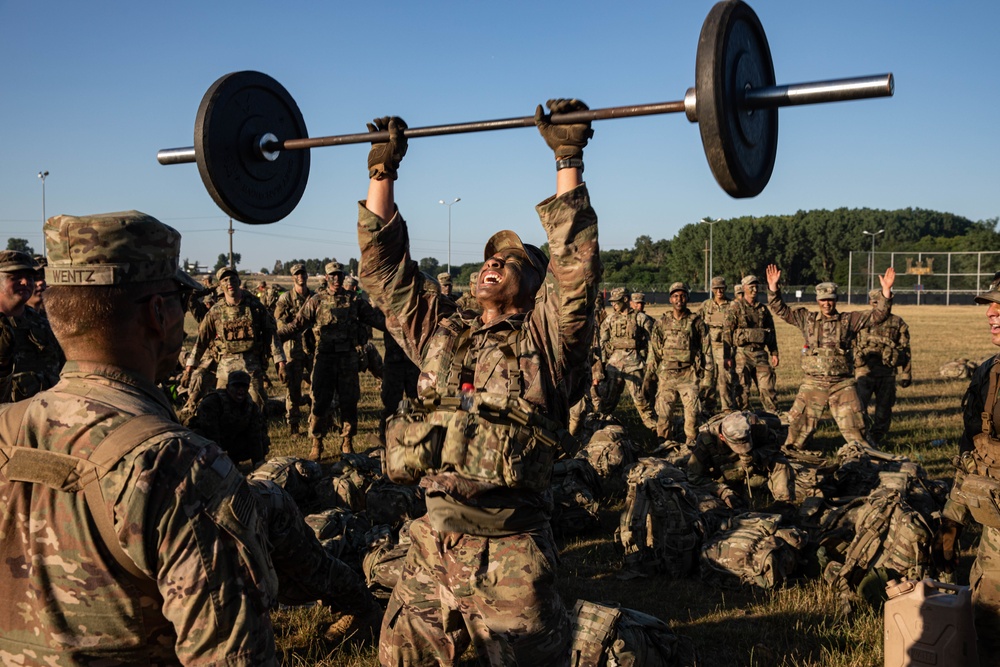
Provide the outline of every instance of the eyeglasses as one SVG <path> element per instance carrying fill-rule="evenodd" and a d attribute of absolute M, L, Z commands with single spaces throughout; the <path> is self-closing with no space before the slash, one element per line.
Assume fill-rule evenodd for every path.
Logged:
<path fill-rule="evenodd" d="M 167 298 L 173 296 L 177 296 L 183 310 L 187 310 L 192 290 L 188 289 L 180 288 L 178 289 L 163 292 L 159 292 L 148 294 L 138 299 L 133 302 L 138 304 L 147 302 L 156 296 Z"/>

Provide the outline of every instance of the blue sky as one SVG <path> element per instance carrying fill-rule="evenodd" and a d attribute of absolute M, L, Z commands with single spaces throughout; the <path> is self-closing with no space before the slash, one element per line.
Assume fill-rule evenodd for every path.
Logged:
<path fill-rule="evenodd" d="M 595 108 L 681 99 L 693 80 L 698 32 L 712 2 L 380 2 L 31 2 L 0 0 L 0 123 L 5 135 L 0 171 L 0 238 L 22 237 L 41 250 L 42 191 L 37 172 L 47 169 L 45 213 L 85 214 L 135 208 L 156 216 L 184 233 L 183 256 L 209 264 L 228 247 L 228 219 L 209 197 L 194 165 L 159 166 L 157 149 L 192 145 L 194 116 L 203 93 L 220 75 L 241 69 L 257 69 L 279 80 L 297 101 L 312 136 L 358 132 L 373 116 L 399 114 L 412 126 L 524 116 L 549 97 L 579 97 Z M 701 218 L 793 213 L 818 207 L 933 208 L 979 220 L 1000 216 L 1000 132 L 997 128 L 1000 3 L 988 2 L 759 0 L 752 3 L 767 32 L 779 84 L 890 72 L 896 74 L 895 98 L 787 109 L 780 113 L 777 163 L 768 188 L 755 199 L 733 200 L 716 185 L 702 151 L 698 129 L 679 114 L 594 123 L 596 134 L 586 152 L 586 178 L 600 219 L 603 248 L 631 247 L 639 235 L 670 239 L 680 227 Z M 448 210 L 437 201 L 462 198 L 452 209 L 451 263 L 478 261 L 490 232 L 509 227 L 536 244 L 545 240 L 532 208 L 555 189 L 551 154 L 533 129 L 412 140 L 396 188 L 398 204 L 410 224 L 414 256 L 448 260 Z M 235 249 L 243 255 L 242 268 L 253 270 L 295 257 L 356 257 L 356 203 L 367 192 L 366 145 L 314 149 L 308 189 L 292 215 L 270 227 L 236 224 Z"/>

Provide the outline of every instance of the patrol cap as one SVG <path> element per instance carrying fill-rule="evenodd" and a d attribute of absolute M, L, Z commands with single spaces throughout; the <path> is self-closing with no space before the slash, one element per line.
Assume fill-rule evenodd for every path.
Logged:
<path fill-rule="evenodd" d="M 874 289 L 868 292 L 869 301 L 877 300 L 882 293 L 882 289 Z"/>
<path fill-rule="evenodd" d="M 610 297 L 609 302 L 614 303 L 626 300 L 626 290 L 623 288 L 613 288 Z"/>
<path fill-rule="evenodd" d="M 251 376 L 246 372 L 241 370 L 237 370 L 229 373 L 227 380 L 227 385 L 242 385 L 249 386 L 251 383 Z"/>
<path fill-rule="evenodd" d="M 631 294 L 631 301 L 637 303 L 645 303 L 645 296 L 643 292 L 635 292 Z"/>
<path fill-rule="evenodd" d="M 239 277 L 237 272 L 233 269 L 229 267 L 221 267 L 216 273 L 216 280 L 220 282 L 227 276 L 234 276 L 238 279 Z"/>
<path fill-rule="evenodd" d="M 532 266 L 538 274 L 540 281 L 544 283 L 549 261 L 547 256 L 536 246 L 529 244 L 524 244 L 516 233 L 510 230 L 503 230 L 494 234 L 487 242 L 484 249 L 484 261 L 498 253 L 508 249 L 517 249 L 526 254 Z"/>
<path fill-rule="evenodd" d="M 344 278 L 343 282 L 345 287 L 349 289 L 357 285 L 358 281 L 357 277 L 351 274 L 347 274 Z"/>
<path fill-rule="evenodd" d="M 452 279 L 451 274 L 446 272 L 442 272 L 437 275 L 437 280 L 440 285 L 452 285 Z"/>
<path fill-rule="evenodd" d="M 735 452 L 739 454 L 745 454 L 751 452 L 752 446 L 750 432 L 750 424 L 744 413 L 740 412 L 735 412 L 726 416 L 722 421 L 720 427 L 720 431 L 729 447 Z"/>
<path fill-rule="evenodd" d="M 43 228 L 49 263 L 45 270 L 46 280 L 51 285 L 84 286 L 118 285 L 172 279 L 184 287 L 196 289 L 200 286 L 179 266 L 181 235 L 173 228 L 144 213 L 133 210 L 129 211 L 83 216 L 60 215 L 49 218 Z"/>
<path fill-rule="evenodd" d="M 336 260 L 332 260 L 326 264 L 324 270 L 326 274 L 334 274 L 339 273 L 344 274 L 344 269 L 343 265 Z"/>
<path fill-rule="evenodd" d="M 31 256 L 24 252 L 13 250 L 0 251 L 0 272 L 6 273 L 10 273 L 24 270 L 33 271 L 37 270 L 37 266 Z"/>
<path fill-rule="evenodd" d="M 742 283 L 736 283 L 734 286 L 734 294 L 737 295 L 741 295 L 743 291 L 743 287 Z"/>
<path fill-rule="evenodd" d="M 675 282 L 670 285 L 669 294 L 673 295 L 672 294 L 677 291 L 682 291 L 686 294 L 690 293 L 689 292 L 689 288 L 685 283 L 681 282 Z"/>
<path fill-rule="evenodd" d="M 711 285 L 710 285 L 712 289 L 721 288 L 726 288 L 727 284 L 725 278 L 721 276 L 716 276 L 711 279 Z"/>
<path fill-rule="evenodd" d="M 751 274 L 743 277 L 740 284 L 744 287 L 751 285 L 761 285 L 759 278 L 756 276 Z"/>
<path fill-rule="evenodd" d="M 996 303 L 1000 304 L 1000 271 L 995 273 L 989 290 L 974 297 L 975 302 L 979 304 Z"/>
<path fill-rule="evenodd" d="M 838 297 L 837 292 L 838 288 L 835 282 L 823 282 L 816 286 L 816 301 L 830 299 L 836 300 Z"/>
<path fill-rule="evenodd" d="M 290 268 L 290 275 L 294 276 L 300 273 L 307 273 L 307 271 L 304 264 L 293 264 Z"/>

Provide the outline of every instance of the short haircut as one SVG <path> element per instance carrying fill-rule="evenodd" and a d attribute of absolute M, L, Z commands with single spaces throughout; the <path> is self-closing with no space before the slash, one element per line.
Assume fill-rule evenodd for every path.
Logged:
<path fill-rule="evenodd" d="M 176 289 L 177 283 L 170 278 L 156 281 L 99 286 L 74 286 L 52 285 L 45 291 L 45 305 L 50 324 L 59 341 L 93 335 L 116 335 L 124 325 L 136 315 L 140 304 L 134 303 L 144 295 Z"/>

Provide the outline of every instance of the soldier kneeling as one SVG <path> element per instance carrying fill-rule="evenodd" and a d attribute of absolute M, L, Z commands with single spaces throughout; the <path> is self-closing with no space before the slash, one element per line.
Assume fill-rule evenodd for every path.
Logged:
<path fill-rule="evenodd" d="M 234 462 L 249 460 L 256 465 L 263 461 L 269 450 L 270 446 L 266 420 L 260 409 L 249 397 L 250 375 L 243 371 L 234 371 L 229 374 L 226 388 L 209 393 L 199 404 L 190 426 L 194 431 L 220 445 Z"/>

